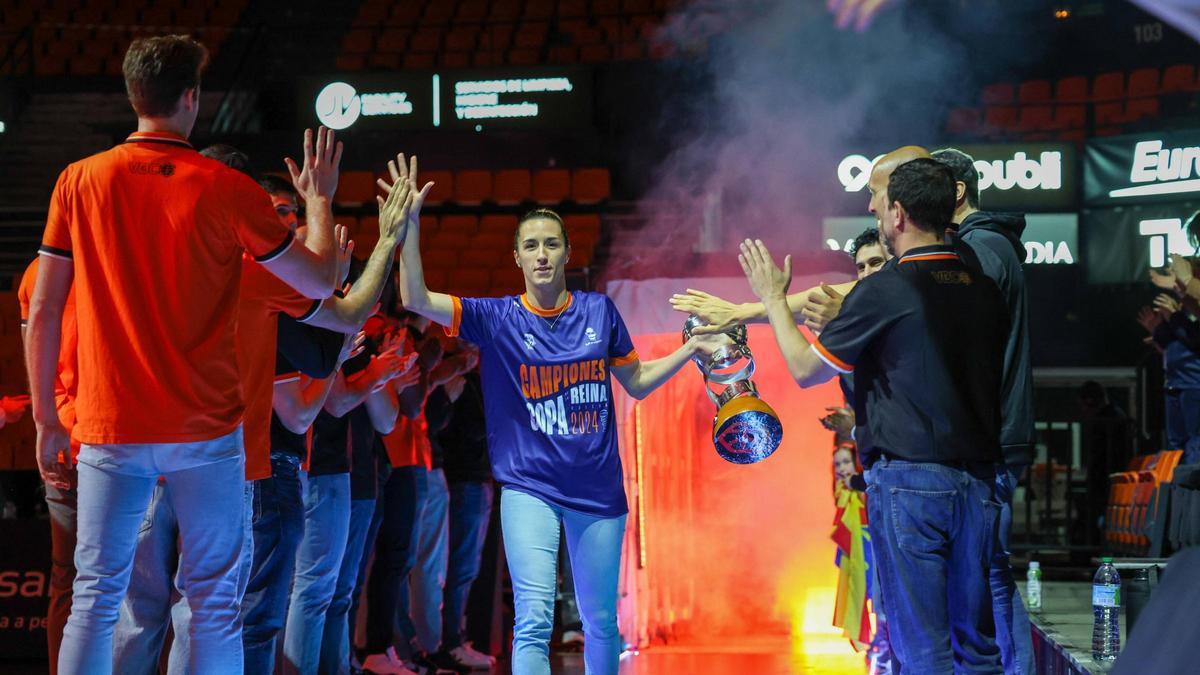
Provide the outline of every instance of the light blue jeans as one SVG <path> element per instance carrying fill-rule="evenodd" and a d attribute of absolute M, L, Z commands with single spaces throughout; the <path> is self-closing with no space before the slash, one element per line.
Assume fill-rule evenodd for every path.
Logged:
<path fill-rule="evenodd" d="M 514 592 L 515 610 L 512 667 L 513 675 L 549 675 L 549 642 L 553 628 L 560 525 L 565 530 L 585 636 L 585 667 L 587 675 L 617 675 L 621 648 L 616 609 L 621 551 L 626 515 L 606 519 L 556 507 L 534 496 L 505 487 L 501 497 L 501 517 L 504 545 Z"/>
<path fill-rule="evenodd" d="M 83 445 L 78 462 L 79 492 L 78 537 L 75 559 L 77 569 L 72 610 L 60 651 L 59 674 L 107 675 L 113 671 L 113 633 L 132 572 L 139 531 L 160 475 L 172 486 L 167 495 L 178 522 L 180 553 L 178 574 L 192 617 L 187 628 L 192 646 L 186 667 L 189 673 L 222 675 L 242 673 L 239 609 L 239 582 L 244 534 L 244 455 L 241 427 L 221 438 L 196 443 Z"/>
<path fill-rule="evenodd" d="M 325 675 L 350 675 L 349 657 L 353 617 L 351 612 L 356 590 L 361 591 L 361 586 L 358 582 L 360 569 L 364 568 L 363 559 L 367 545 L 376 506 L 376 499 L 357 499 L 351 500 L 348 537 L 333 597 L 326 616 L 321 652 L 319 672 Z"/>
<path fill-rule="evenodd" d="M 442 641 L 442 613 L 447 573 L 449 545 L 449 491 L 443 469 L 431 469 L 427 476 L 427 492 L 420 513 L 416 563 L 409 577 L 410 605 L 410 615 L 415 631 L 418 648 L 427 652 L 437 652 Z"/>
<path fill-rule="evenodd" d="M 327 613 L 334 596 L 350 527 L 350 477 L 349 473 L 315 476 L 300 473 L 304 498 L 304 529 L 296 555 L 295 570 L 284 635 L 284 673 L 312 674 L 318 671 Z"/>
<path fill-rule="evenodd" d="M 114 633 L 113 671 L 122 675 L 157 675 L 163 647 L 170 625 L 173 629 L 167 675 L 182 675 L 188 671 L 191 649 L 189 636 L 191 613 L 185 598 L 179 571 L 179 526 L 168 494 L 170 487 L 161 479 L 156 486 L 139 532 L 134 564 L 128 589 L 120 608 L 120 615 Z M 239 599 L 244 592 L 249 573 L 252 544 L 251 516 L 254 481 L 246 481 L 244 485 L 245 527 L 239 583 Z"/>

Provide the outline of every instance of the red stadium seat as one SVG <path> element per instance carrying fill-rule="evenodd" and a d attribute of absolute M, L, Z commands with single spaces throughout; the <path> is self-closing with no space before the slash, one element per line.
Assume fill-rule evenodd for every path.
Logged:
<path fill-rule="evenodd" d="M 539 49 L 545 44 L 548 31 L 548 24 L 543 22 L 530 22 L 524 24 L 517 30 L 514 41 L 515 47 L 529 49 Z"/>
<path fill-rule="evenodd" d="M 535 201 L 540 204 L 556 204 L 566 200 L 570 192 L 570 172 L 565 169 L 542 169 L 535 172 L 533 176 L 533 196 Z"/>
<path fill-rule="evenodd" d="M 494 50 L 506 50 L 511 47 L 514 28 L 512 24 L 499 24 L 489 26 L 480 37 L 479 47 Z"/>
<path fill-rule="evenodd" d="M 1018 121 L 1018 115 L 1017 108 L 1013 106 L 991 106 L 986 109 L 984 123 L 986 130 L 992 133 L 1012 131 L 1017 127 Z"/>
<path fill-rule="evenodd" d="M 444 52 L 440 55 L 440 62 L 443 67 L 452 68 L 467 68 L 471 65 L 472 54 L 468 52 L 459 52 L 450 51 Z"/>
<path fill-rule="evenodd" d="M 563 218 L 566 225 L 568 236 L 574 246 L 575 241 L 595 243 L 599 240 L 601 229 L 601 223 L 600 216 L 596 214 L 569 214 Z"/>
<path fill-rule="evenodd" d="M 364 54 L 371 51 L 373 47 L 373 37 L 371 32 L 367 30 L 352 29 L 345 34 L 342 43 L 342 52 L 350 54 Z"/>
<path fill-rule="evenodd" d="M 648 14 L 653 13 L 654 9 L 652 0 L 621 0 L 621 9 L 622 13 L 627 15 L 632 14 Z"/>
<path fill-rule="evenodd" d="M 1141 68 L 1133 71 L 1130 75 L 1126 95 L 1130 98 L 1135 98 L 1155 96 L 1159 93 L 1160 89 L 1159 71 L 1155 68 Z"/>
<path fill-rule="evenodd" d="M 550 48 L 549 61 L 556 64 L 565 63 L 576 63 L 579 59 L 579 49 L 574 46 L 557 45 Z"/>
<path fill-rule="evenodd" d="M 1162 77 L 1161 86 L 1162 93 L 1189 92 L 1200 90 L 1197 80 L 1195 67 L 1191 64 L 1176 64 L 1165 69 Z"/>
<path fill-rule="evenodd" d="M 1125 123 L 1134 123 L 1146 119 L 1156 118 L 1160 115 L 1159 106 L 1159 100 L 1155 97 L 1149 97 L 1147 98 L 1134 98 L 1130 99 L 1126 102 L 1125 119 Z"/>
<path fill-rule="evenodd" d="M 423 7 L 421 3 L 409 1 L 411 2 L 395 2 L 387 21 L 389 25 L 412 27 L 416 26 L 420 21 Z"/>
<path fill-rule="evenodd" d="M 509 51 L 507 61 L 510 65 L 532 66 L 539 65 L 541 60 L 537 49 L 527 48 L 517 48 Z"/>
<path fill-rule="evenodd" d="M 452 233 L 470 236 L 475 234 L 478 230 L 479 220 L 477 216 L 470 214 L 450 214 L 441 216 L 438 225 L 438 231 L 442 233 Z"/>
<path fill-rule="evenodd" d="M 489 6 L 488 0 L 464 0 L 458 7 L 455 16 L 455 23 L 477 23 L 481 22 L 488 16 Z"/>
<path fill-rule="evenodd" d="M 514 21 L 521 17 L 521 4 L 520 0 L 495 0 L 491 6 L 488 16 L 488 21 L 493 22 Z M 548 15 L 538 16 L 529 16 L 527 11 L 526 16 L 531 19 L 543 19 L 548 18 Z"/>
<path fill-rule="evenodd" d="M 442 32 L 434 30 L 420 30 L 413 34 L 408 47 L 413 51 L 418 52 L 437 52 L 441 48 L 442 40 Z"/>
<path fill-rule="evenodd" d="M 532 193 L 532 179 L 531 172 L 526 169 L 505 169 L 497 172 L 494 178 L 494 191 L 496 204 L 505 205 L 514 205 L 530 200 Z"/>
<path fill-rule="evenodd" d="M 1052 89 L 1049 80 L 1035 80 L 1023 82 L 1019 85 L 1018 92 L 1018 102 L 1021 104 L 1037 104 L 1050 102 L 1052 98 Z"/>
<path fill-rule="evenodd" d="M 421 170 L 419 179 L 422 186 L 431 180 L 434 184 L 426 199 L 426 204 L 433 205 L 442 204 L 452 199 L 454 194 L 454 175 L 451 171 Z"/>
<path fill-rule="evenodd" d="M 343 171 L 340 175 L 336 192 L 334 198 L 334 202 L 340 204 L 367 204 L 374 203 L 377 192 L 377 187 L 375 183 L 375 174 L 368 171 Z"/>
<path fill-rule="evenodd" d="M 576 46 L 598 45 L 606 43 L 606 36 L 601 30 L 587 26 L 583 26 L 571 31 L 572 43 Z"/>
<path fill-rule="evenodd" d="M 529 20 L 547 20 L 553 17 L 555 10 L 555 5 L 554 0 L 527 0 L 523 3 L 524 9 L 524 17 Z"/>
<path fill-rule="evenodd" d="M 620 0 L 592 0 L 592 14 L 596 16 L 612 16 L 620 14 Z"/>
<path fill-rule="evenodd" d="M 1057 80 L 1055 87 L 1055 101 L 1059 103 L 1082 103 L 1088 101 L 1088 82 L 1086 77 L 1080 76 L 1073 76 Z"/>
<path fill-rule="evenodd" d="M 491 278 L 491 295 L 496 296 L 515 295 L 523 293 L 525 289 L 525 284 L 522 270 L 515 266 L 510 267 L 505 266 L 493 270 Z"/>
<path fill-rule="evenodd" d="M 479 234 L 489 236 L 500 235 L 506 237 L 511 237 L 516 230 L 518 223 L 518 217 L 514 215 L 502 214 L 488 214 L 481 217 L 479 223 Z"/>
<path fill-rule="evenodd" d="M 402 63 L 403 55 L 399 53 L 375 52 L 368 55 L 367 60 L 367 68 L 374 70 L 395 70 L 400 69 Z"/>
<path fill-rule="evenodd" d="M 611 60 L 612 51 L 609 45 L 593 45 L 580 48 L 580 61 L 584 63 L 603 63 Z"/>
<path fill-rule="evenodd" d="M 574 201 L 583 204 L 594 204 L 609 198 L 611 194 L 611 178 L 609 170 L 605 168 L 586 168 L 574 170 L 572 177 L 572 185 L 571 196 Z"/>
<path fill-rule="evenodd" d="M 455 179 L 455 202 L 466 205 L 479 204 L 492 198 L 492 176 L 490 171 L 484 170 L 466 170 L 457 172 Z"/>
<path fill-rule="evenodd" d="M 1057 129 L 1083 129 L 1086 125 L 1086 107 L 1083 105 L 1060 105 L 1055 107 L 1054 120 L 1052 128 Z"/>
<path fill-rule="evenodd" d="M 376 40 L 376 49 L 381 52 L 396 53 L 402 53 L 407 49 L 410 36 L 410 32 L 406 30 L 389 28 L 381 32 Z"/>
<path fill-rule="evenodd" d="M 423 252 L 422 259 L 423 266 L 427 266 L 433 268 L 447 270 L 453 269 L 457 266 L 459 251 L 447 248 L 443 249 L 433 249 Z"/>
<path fill-rule="evenodd" d="M 471 239 L 470 246 L 483 250 L 491 251 L 506 265 L 504 254 L 510 254 L 514 247 L 514 236 L 516 227 L 515 222 L 509 230 L 502 232 L 482 232 Z"/>
<path fill-rule="evenodd" d="M 447 288 L 447 270 L 442 268 L 432 268 L 426 263 L 423 270 L 427 287 L 437 292 L 444 292 Z"/>
<path fill-rule="evenodd" d="M 456 264 L 456 268 L 473 268 L 490 270 L 498 262 L 495 251 L 479 249 L 473 246 L 468 246 L 461 251 L 458 260 Z"/>
<path fill-rule="evenodd" d="M 471 297 L 485 296 L 490 291 L 490 270 L 484 269 L 458 267 L 449 270 L 447 279 L 448 289 L 456 295 Z"/>
<path fill-rule="evenodd" d="M 364 216 L 359 219 L 355 233 L 355 237 L 372 236 L 378 237 L 378 216 Z M 426 216 L 422 216 L 422 222 L 425 217 Z"/>
<path fill-rule="evenodd" d="M 975 108 L 954 108 L 948 113 L 946 123 L 946 132 L 955 135 L 969 135 L 977 132 L 980 126 L 981 120 L 980 111 Z"/>
<path fill-rule="evenodd" d="M 618 45 L 616 56 L 616 60 L 632 61 L 646 59 L 646 52 L 644 44 L 639 42 L 632 42 Z"/>
<path fill-rule="evenodd" d="M 1076 129 L 1058 133 L 1055 137 L 1056 140 L 1060 142 L 1071 143 L 1081 146 L 1085 143 L 1087 136 L 1086 131 L 1082 129 Z"/>
<path fill-rule="evenodd" d="M 476 51 L 472 57 L 472 63 L 474 67 L 489 67 L 504 64 L 503 52 L 485 51 Z"/>
<path fill-rule="evenodd" d="M 1012 104 L 1015 100 L 1015 91 L 1012 83 L 993 83 L 983 87 L 981 94 L 981 102 L 985 105 L 989 106 L 1008 105 Z"/>
<path fill-rule="evenodd" d="M 453 17 L 456 3 L 443 1 L 435 1 L 429 3 L 427 6 L 421 22 L 424 25 L 444 25 L 450 23 Z"/>
<path fill-rule="evenodd" d="M 343 54 L 336 57 L 335 62 L 336 69 L 340 71 L 357 71 L 362 70 L 365 66 L 365 60 L 362 54 Z"/>
<path fill-rule="evenodd" d="M 1115 125 L 1120 125 L 1124 123 L 1124 103 L 1119 102 L 1099 103 L 1094 106 L 1094 122 L 1096 127 L 1103 127 Z"/>
<path fill-rule="evenodd" d="M 1092 84 L 1091 97 L 1093 101 L 1106 101 L 1119 100 L 1125 96 L 1125 76 L 1123 72 L 1108 72 L 1095 77 Z"/>
<path fill-rule="evenodd" d="M 1029 105 L 1021 107 L 1017 127 L 1018 130 L 1022 132 L 1037 131 L 1049 129 L 1053 126 L 1053 108 L 1048 105 Z"/>
<path fill-rule="evenodd" d="M 426 70 L 431 69 L 435 66 L 436 54 L 432 53 L 420 53 L 412 52 L 404 55 L 403 60 L 403 68 L 407 70 Z"/>
<path fill-rule="evenodd" d="M 558 14 L 559 18 L 586 18 L 588 15 L 586 0 L 558 0 Z"/>
<path fill-rule="evenodd" d="M 479 42 L 479 31 L 473 27 L 456 27 L 446 34 L 445 43 L 445 49 L 451 51 L 456 51 L 469 52 L 474 50 L 477 46 Z"/>

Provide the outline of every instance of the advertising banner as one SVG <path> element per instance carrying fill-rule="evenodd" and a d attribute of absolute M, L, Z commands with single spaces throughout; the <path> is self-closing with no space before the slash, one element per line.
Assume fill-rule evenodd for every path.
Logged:
<path fill-rule="evenodd" d="M 1175 130 L 1171 131 L 1092 139 L 1087 145 L 1084 163 L 1084 203 L 1088 206 L 1164 203 L 1200 199 L 1200 130 Z"/>

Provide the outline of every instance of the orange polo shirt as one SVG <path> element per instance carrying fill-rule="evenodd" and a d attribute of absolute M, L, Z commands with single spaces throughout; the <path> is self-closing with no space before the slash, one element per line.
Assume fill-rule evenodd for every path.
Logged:
<path fill-rule="evenodd" d="M 432 469 L 432 449 L 428 436 L 428 425 L 423 413 L 413 420 L 400 415 L 392 432 L 382 438 L 391 466 L 395 468 L 410 466 L 422 466 L 427 469 Z"/>
<path fill-rule="evenodd" d="M 55 386 L 56 407 L 60 421 L 69 433 L 74 429 L 76 420 L 77 377 L 76 369 L 77 361 L 77 332 L 75 308 L 75 293 L 73 287 L 67 297 L 62 319 L 60 349 Z M 36 284 L 40 258 L 34 259 L 23 274 L 18 290 L 18 301 L 20 309 L 20 318 L 22 327 L 28 322 L 31 298 Z M 79 442 L 72 438 L 72 460 L 78 456 Z"/>
<path fill-rule="evenodd" d="M 245 405 L 243 428 L 246 456 L 246 480 L 257 480 L 271 476 L 270 451 L 270 430 L 274 388 L 276 380 L 275 364 L 278 313 L 283 311 L 300 321 L 307 321 L 318 312 L 322 302 L 301 295 L 250 257 L 243 257 L 241 298 L 238 310 L 237 356 L 242 378 L 242 389 Z"/>
<path fill-rule="evenodd" d="M 211 440 L 232 432 L 242 421 L 244 409 L 235 335 L 243 251 L 262 263 L 280 256 L 295 242 L 290 230 L 280 223 L 265 192 L 249 177 L 197 153 L 184 138 L 173 134 L 137 132 L 118 146 L 70 165 L 62 172 L 54 189 L 40 254 L 74 261 L 78 339 L 77 439 L 86 444 L 177 443 Z"/>

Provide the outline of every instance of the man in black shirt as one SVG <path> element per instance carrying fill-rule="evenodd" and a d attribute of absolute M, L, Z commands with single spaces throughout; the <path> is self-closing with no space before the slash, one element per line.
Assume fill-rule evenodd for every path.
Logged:
<path fill-rule="evenodd" d="M 810 344 L 798 330 L 786 301 L 791 260 L 780 271 L 761 242 L 745 241 L 739 258 L 753 289 L 762 300 L 789 370 L 800 386 L 815 386 L 839 373 L 853 372 L 856 437 L 867 474 L 869 516 L 893 644 L 904 670 L 917 673 L 1001 672 L 987 572 L 996 537 L 999 507 L 993 495 L 996 466 L 1002 459 L 1000 451 L 1000 400 L 1008 315 L 997 286 L 942 240 L 955 206 L 955 184 L 949 169 L 930 159 L 918 159 L 896 165 L 884 183 L 872 172 L 873 205 L 887 249 L 896 256 L 878 272 L 858 283 L 816 342 Z"/>

